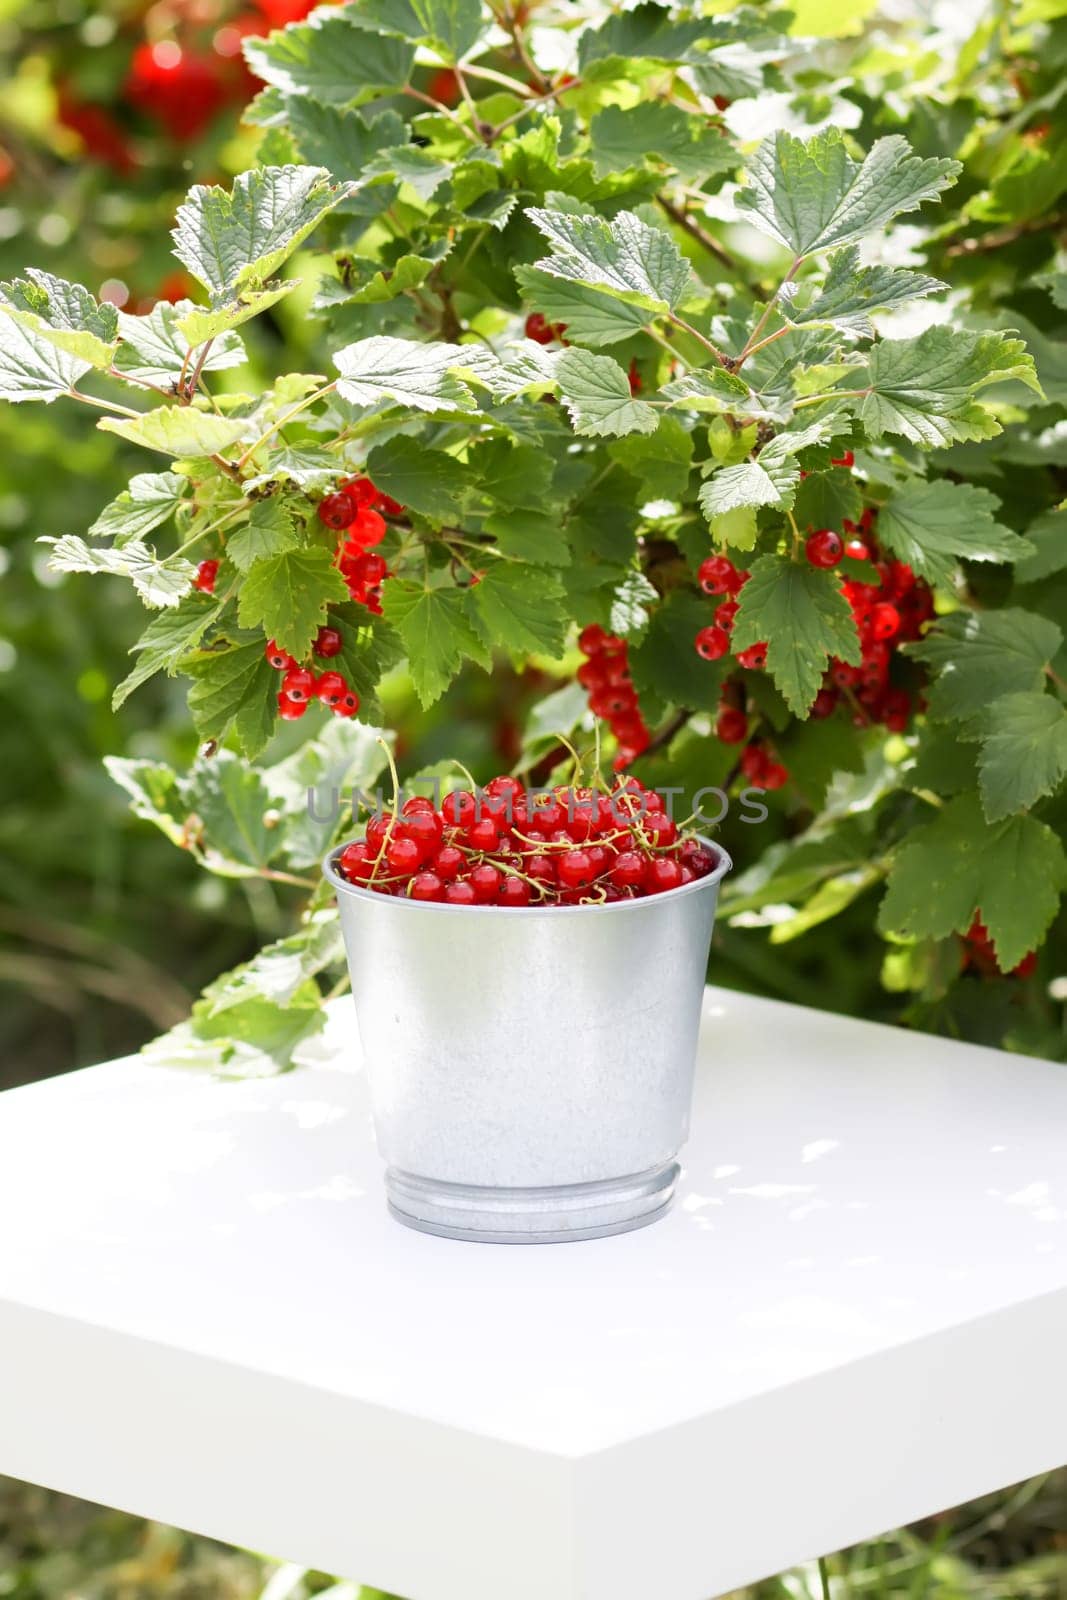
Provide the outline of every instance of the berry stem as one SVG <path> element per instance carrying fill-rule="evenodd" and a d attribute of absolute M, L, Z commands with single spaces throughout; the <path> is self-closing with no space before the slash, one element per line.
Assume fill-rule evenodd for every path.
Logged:
<path fill-rule="evenodd" d="M 237 470 L 241 470 L 255 453 L 293 418 L 327 395 L 333 392 L 337 383 L 331 382 L 305 397 L 272 423 L 270 427 L 250 446 L 245 450 L 236 463 Z"/>
<path fill-rule="evenodd" d="M 72 386 L 67 392 L 70 398 L 104 411 L 121 414 L 129 418 L 140 419 L 144 413 L 117 403 L 85 394 Z"/>

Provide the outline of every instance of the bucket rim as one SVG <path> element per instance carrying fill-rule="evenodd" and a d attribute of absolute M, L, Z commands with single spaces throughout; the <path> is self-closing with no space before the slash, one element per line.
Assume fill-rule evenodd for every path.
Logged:
<path fill-rule="evenodd" d="M 635 914 L 652 906 L 673 903 L 688 895 L 718 886 L 733 866 L 732 859 L 723 846 L 703 835 L 691 835 L 716 855 L 718 861 L 710 874 L 662 894 L 601 904 L 507 907 L 496 904 L 472 905 L 455 905 L 437 901 L 415 901 L 407 896 L 386 895 L 351 883 L 341 875 L 334 863 L 349 843 L 360 841 L 347 840 L 334 847 L 323 860 L 322 873 L 337 894 L 380 905 L 389 904 L 403 909 L 409 914 L 431 913 L 499 916 L 504 911 L 510 919 L 537 917 L 550 917 L 555 920 L 562 916 L 618 914 L 623 913 Z"/>

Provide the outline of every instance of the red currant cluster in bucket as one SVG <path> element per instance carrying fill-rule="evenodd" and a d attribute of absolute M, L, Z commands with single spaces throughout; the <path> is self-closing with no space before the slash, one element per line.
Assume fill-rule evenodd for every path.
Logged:
<path fill-rule="evenodd" d="M 317 700 L 338 716 L 350 719 L 359 711 L 360 699 L 339 671 L 329 670 L 317 674 L 313 667 L 301 665 L 272 639 L 267 643 L 265 654 L 270 665 L 283 674 L 282 686 L 277 698 L 279 716 L 284 720 L 297 720 L 305 714 L 311 701 Z M 334 628 L 324 626 L 319 629 L 312 647 L 313 656 L 329 660 L 340 653 L 343 641 L 340 633 Z"/>
<path fill-rule="evenodd" d="M 405 508 L 376 487 L 370 478 L 363 476 L 347 480 L 318 504 L 317 513 L 320 520 L 328 529 L 345 534 L 337 548 L 337 564 L 353 600 L 364 605 L 374 614 L 381 614 L 381 583 L 388 574 L 388 565 L 381 555 L 373 552 L 373 547 L 381 542 L 387 530 L 386 515 L 399 516 Z"/>
<path fill-rule="evenodd" d="M 627 767 L 649 746 L 650 732 L 644 720 L 630 673 L 627 641 L 606 631 L 596 623 L 583 628 L 578 640 L 579 649 L 588 658 L 577 671 L 577 681 L 589 694 L 589 707 L 593 714 L 607 722 L 620 746 L 614 764 L 617 771 Z"/>
<path fill-rule="evenodd" d="M 666 893 L 706 876 L 717 866 L 717 855 L 698 838 L 684 833 L 665 810 L 662 797 L 628 776 L 609 788 L 562 786 L 528 791 L 517 778 L 501 774 L 480 790 L 457 790 L 446 795 L 437 809 L 429 798 L 414 795 L 393 812 L 376 814 L 367 824 L 364 838 L 348 845 L 337 858 L 341 875 L 354 885 L 388 895 L 458 906 L 540 907 L 609 904 Z"/>

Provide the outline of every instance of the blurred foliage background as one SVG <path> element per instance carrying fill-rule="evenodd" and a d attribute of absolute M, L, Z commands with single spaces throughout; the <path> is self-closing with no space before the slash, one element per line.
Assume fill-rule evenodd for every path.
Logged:
<path fill-rule="evenodd" d="M 182 1017 L 202 984 L 287 929 L 293 911 L 284 891 L 255 879 L 229 883 L 203 873 L 154 829 L 133 819 L 100 765 L 107 753 L 186 762 L 195 753 L 181 685 L 157 678 L 114 714 L 109 698 L 143 622 L 139 606 L 121 580 L 64 578 L 48 572 L 36 537 L 83 530 L 143 462 L 60 407 L 0 408 L 0 927 L 0 1089 L 129 1051 Z M 240 127 L 240 111 L 254 87 L 238 57 L 241 38 L 306 14 L 302 0 L 162 0 L 150 6 L 116 0 L 0 0 L 0 278 L 35 262 L 133 310 L 187 291 L 166 246 L 175 204 L 193 181 L 225 180 L 250 162 L 259 133 Z M 0 1479 L 0 1595 L 20 1600 L 246 1600 L 301 1600 L 324 1592 L 336 1600 L 372 1600 L 373 1592 L 21 1484 Z M 897 982 L 863 900 L 792 942 L 769 945 L 765 929 L 721 928 L 716 956 L 717 979 L 778 997 L 1062 1056 L 1065 927 L 1055 928 L 1031 983 L 974 980 L 951 1016 L 915 1015 L 905 975 Z M 748 1597 L 990 1597 L 1067 1597 L 1067 1477 L 1060 1473 L 1031 1483 L 748 1591 Z M 1039 143 L 1056 117 L 1066 51 L 1006 65 L 987 50 L 1010 8 L 959 6 L 923 8 L 923 23 L 949 23 L 974 79 L 973 101 L 961 94 L 927 130 L 929 153 L 963 152 L 971 187 L 979 187 L 998 151 L 964 144 L 970 121 L 991 93 L 1016 97 L 1012 137 Z M 472 672 L 430 714 L 420 713 L 399 679 L 387 708 L 410 767 L 457 755 L 481 777 L 513 760 L 529 707 L 552 683 L 503 668 L 491 678 Z M 952 271 L 1001 286 L 1017 278 L 1034 321 L 1049 318 L 1049 301 L 1025 288 L 1028 271 L 1047 261 L 1049 239 L 1023 224 L 998 243 L 998 254 L 956 252 Z M 860 2 L 844 9 L 802 0 L 805 30 L 845 36 L 852 55 L 865 27 L 874 58 L 882 36 L 921 8 Z M 308 328 L 291 312 L 254 323 L 253 349 L 264 369 L 304 370 Z M 785 824 L 775 812 L 760 831 L 761 850 Z"/>

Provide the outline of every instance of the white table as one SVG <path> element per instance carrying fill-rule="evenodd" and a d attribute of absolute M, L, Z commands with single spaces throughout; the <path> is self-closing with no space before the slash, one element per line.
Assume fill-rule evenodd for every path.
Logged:
<path fill-rule="evenodd" d="M 345 1002 L 314 1065 L 270 1082 L 222 1083 L 123 1061 L 0 1096 L 0 1471 L 427 1600 L 697 1600 L 1067 1461 L 1067 1069 L 709 989 L 695 1126 L 678 1203 L 666 1221 L 620 1238 L 545 1247 L 481 1246 L 423 1237 L 390 1221 Z"/>

